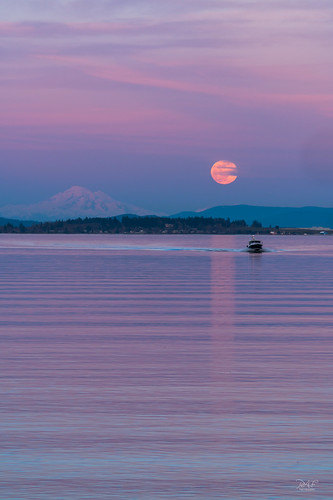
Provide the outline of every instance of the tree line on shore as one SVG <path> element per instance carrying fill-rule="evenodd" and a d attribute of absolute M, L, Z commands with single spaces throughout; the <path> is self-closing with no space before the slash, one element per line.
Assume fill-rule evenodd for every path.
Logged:
<path fill-rule="evenodd" d="M 237 233 L 242 234 L 247 234 L 253 232 L 269 232 L 269 229 L 265 230 L 260 222 L 254 220 L 251 225 L 247 225 L 245 220 L 238 220 L 232 221 L 228 218 L 210 218 L 198 217 L 176 218 L 149 216 L 142 217 L 122 216 L 121 217 L 99 218 L 84 218 L 70 219 L 65 221 L 61 220 L 53 222 L 44 222 L 36 223 L 26 228 L 23 224 L 16 226 L 8 223 L 0 227 L 0 233 L 36 233 L 34 234 L 51 233 L 78 234 L 82 233 L 139 234 L 233 234 Z"/>

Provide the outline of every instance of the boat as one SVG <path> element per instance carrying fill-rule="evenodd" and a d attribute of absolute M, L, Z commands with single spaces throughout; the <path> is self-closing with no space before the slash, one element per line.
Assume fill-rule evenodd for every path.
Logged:
<path fill-rule="evenodd" d="M 248 243 L 247 246 L 247 250 L 250 252 L 258 253 L 263 251 L 263 243 L 259 240 L 256 239 L 254 235 L 253 235 L 251 239 Z"/>

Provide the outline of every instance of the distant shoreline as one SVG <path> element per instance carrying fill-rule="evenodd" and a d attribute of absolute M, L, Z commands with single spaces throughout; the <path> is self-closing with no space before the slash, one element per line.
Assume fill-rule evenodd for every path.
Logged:
<path fill-rule="evenodd" d="M 165 217 L 150 217 L 120 216 L 107 218 L 82 218 L 46 222 L 34 223 L 30 226 L 26 226 L 22 223 L 16 226 L 10 223 L 0 226 L 0 233 L 11 234 L 102 234 L 161 234 L 174 235 L 178 234 L 233 235 L 241 234 L 248 235 L 254 234 L 263 235 L 314 235 L 333 234 L 333 230 L 319 227 L 311 228 L 283 228 L 278 226 L 272 227 L 263 227 L 259 221 L 255 221 L 250 225 L 246 224 L 245 219 L 232 221 L 228 218 L 186 217 L 173 218 Z"/>

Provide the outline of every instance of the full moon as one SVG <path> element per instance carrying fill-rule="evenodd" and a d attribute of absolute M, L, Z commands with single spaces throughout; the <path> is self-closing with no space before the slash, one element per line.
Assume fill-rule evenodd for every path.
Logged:
<path fill-rule="evenodd" d="M 217 183 L 222 184 L 229 184 L 233 182 L 237 179 L 237 167 L 234 163 L 227 161 L 218 161 L 211 167 L 211 176 Z"/>

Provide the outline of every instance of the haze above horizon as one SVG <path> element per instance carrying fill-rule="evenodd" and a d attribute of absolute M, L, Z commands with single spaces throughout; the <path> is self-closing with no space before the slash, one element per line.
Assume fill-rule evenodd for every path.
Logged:
<path fill-rule="evenodd" d="M 102 191 L 93 192 L 81 186 L 73 186 L 63 192 L 57 193 L 48 199 L 30 204 L 19 204 L 0 206 L 0 218 L 8 222 L 15 221 L 55 221 L 82 218 L 105 218 L 129 214 L 143 216 L 155 216 L 183 218 L 192 217 L 203 217 L 229 219 L 233 221 L 244 220 L 249 227 L 254 221 L 259 221 L 264 227 L 277 226 L 283 227 L 314 228 L 333 228 L 333 208 L 313 207 L 281 207 L 253 205 L 223 205 L 212 207 L 202 211 L 189 211 L 174 213 L 158 213 L 114 199 Z"/>
<path fill-rule="evenodd" d="M 94 191 L 106 192 L 116 199 L 156 212 L 173 213 L 222 205 L 313 206 L 332 206 L 331 186 L 333 178 L 333 66 L 331 52 L 333 4 L 311 0 L 245 2 L 238 0 L 157 3 L 150 0 L 125 2 L 76 0 L 44 2 L 29 0 L 13 0 L 0 7 L 0 32 L 3 41 L 1 63 L 0 163 L 1 167 L 0 204 L 30 204 L 48 198 L 72 185 L 83 185 Z M 210 168 L 219 159 L 234 162 L 238 168 L 238 179 L 230 185 L 218 185 L 210 177 Z"/>

